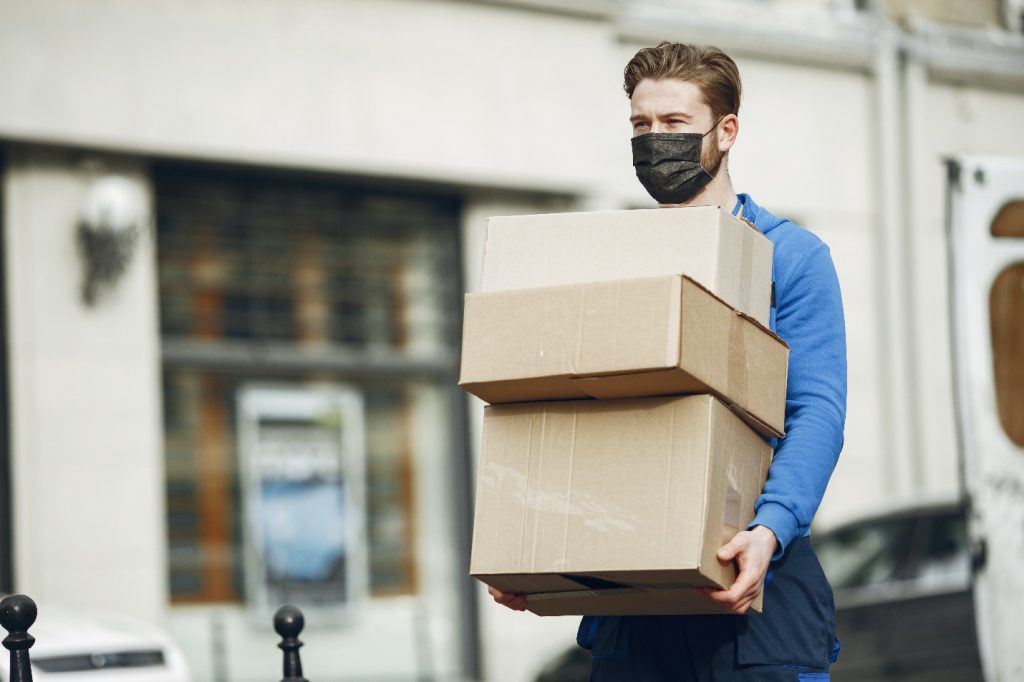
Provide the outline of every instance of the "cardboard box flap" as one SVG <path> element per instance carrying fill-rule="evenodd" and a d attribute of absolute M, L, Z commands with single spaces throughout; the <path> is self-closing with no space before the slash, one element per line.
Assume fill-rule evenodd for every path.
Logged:
<path fill-rule="evenodd" d="M 527 610 L 541 616 L 586 615 L 602 616 L 704 614 L 730 614 L 729 608 L 712 600 L 690 587 L 658 589 L 623 587 L 614 589 L 594 590 L 581 590 L 570 592 L 534 593 L 527 595 Z M 763 613 L 763 595 L 759 595 L 749 608 L 749 614 Z"/>
<path fill-rule="evenodd" d="M 782 429 L 757 417 L 744 409 L 736 403 L 725 400 L 721 400 L 731 411 L 751 428 L 755 431 L 766 437 L 773 438 L 781 438 L 785 436 L 784 425 L 784 420 Z"/>
<path fill-rule="evenodd" d="M 489 574 L 470 574 L 475 578 L 504 592 L 527 594 L 562 593 L 586 590 L 610 590 L 626 588 L 655 588 L 660 589 L 706 587 L 725 587 L 723 585 L 702 575 L 698 568 L 680 569 L 668 571 L 631 571 L 557 574 L 553 573 Z"/>
<path fill-rule="evenodd" d="M 471 573 L 472 577 L 503 592 L 527 594 L 538 593 L 570 592 L 590 588 L 587 584 L 578 581 L 568 576 L 555 573 L 525 574 L 479 574 Z"/>
<path fill-rule="evenodd" d="M 763 323 L 757 318 L 733 307 L 723 298 L 697 280 L 681 272 L 679 276 L 694 286 L 702 290 L 708 295 L 719 301 L 724 305 L 729 306 L 734 314 L 754 325 L 767 334 L 788 350 L 789 348 L 788 344 L 767 325 Z"/>

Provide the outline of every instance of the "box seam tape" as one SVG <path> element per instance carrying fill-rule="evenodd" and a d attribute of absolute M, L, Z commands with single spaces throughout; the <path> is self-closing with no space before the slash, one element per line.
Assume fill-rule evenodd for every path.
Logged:
<path fill-rule="evenodd" d="M 573 410 L 571 437 L 571 442 L 569 451 L 568 474 L 568 478 L 565 496 L 564 526 L 563 531 L 562 548 L 561 567 L 568 565 L 569 529 L 570 521 L 572 513 L 572 498 L 571 493 L 573 489 L 572 485 L 576 452 L 576 442 L 579 412 L 578 406 L 575 406 Z"/>
<path fill-rule="evenodd" d="M 531 519 L 530 490 L 530 475 L 531 473 L 535 418 L 529 417 L 529 423 L 527 444 L 525 482 L 523 520 L 520 543 L 520 562 L 524 564 L 526 528 Z M 530 560 L 528 564 L 531 572 L 535 570 L 535 553 L 530 556 Z"/>
<path fill-rule="evenodd" d="M 662 567 L 667 565 L 667 555 L 669 544 L 669 523 L 671 504 L 671 495 L 673 478 L 672 474 L 676 455 L 676 441 L 675 436 L 676 420 L 676 411 L 672 410 L 670 417 L 668 470 L 666 476 L 666 489 L 662 519 L 663 526 L 662 534 L 660 563 Z"/>

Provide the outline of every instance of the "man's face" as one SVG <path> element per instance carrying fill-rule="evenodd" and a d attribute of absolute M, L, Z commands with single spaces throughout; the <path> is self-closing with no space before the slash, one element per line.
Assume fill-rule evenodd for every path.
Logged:
<path fill-rule="evenodd" d="M 631 101 L 631 123 L 634 136 L 650 133 L 695 133 L 703 135 L 709 132 L 716 123 L 711 108 L 706 102 L 699 86 L 690 81 L 671 79 L 658 80 L 644 79 L 635 87 Z M 715 175 L 718 171 L 725 153 L 720 147 L 717 134 L 713 133 L 703 138 L 700 164 L 710 175 Z"/>

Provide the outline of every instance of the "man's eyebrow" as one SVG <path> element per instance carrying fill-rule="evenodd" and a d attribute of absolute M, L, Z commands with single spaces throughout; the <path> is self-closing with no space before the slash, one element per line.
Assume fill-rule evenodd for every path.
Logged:
<path fill-rule="evenodd" d="M 670 112 L 663 114 L 659 114 L 653 117 L 656 118 L 662 119 L 681 118 L 688 120 L 688 121 L 693 119 L 693 115 L 685 112 Z M 652 117 L 646 114 L 638 114 L 630 117 L 629 121 L 634 122 L 650 120 Z"/>

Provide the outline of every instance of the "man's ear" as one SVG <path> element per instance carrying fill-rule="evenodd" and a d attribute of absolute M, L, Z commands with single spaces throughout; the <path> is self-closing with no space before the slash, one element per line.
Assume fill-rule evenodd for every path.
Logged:
<path fill-rule="evenodd" d="M 718 126 L 717 133 L 717 138 L 719 150 L 724 153 L 729 151 L 735 142 L 739 131 L 739 124 L 738 117 L 734 114 L 728 114 L 721 119 Z"/>

